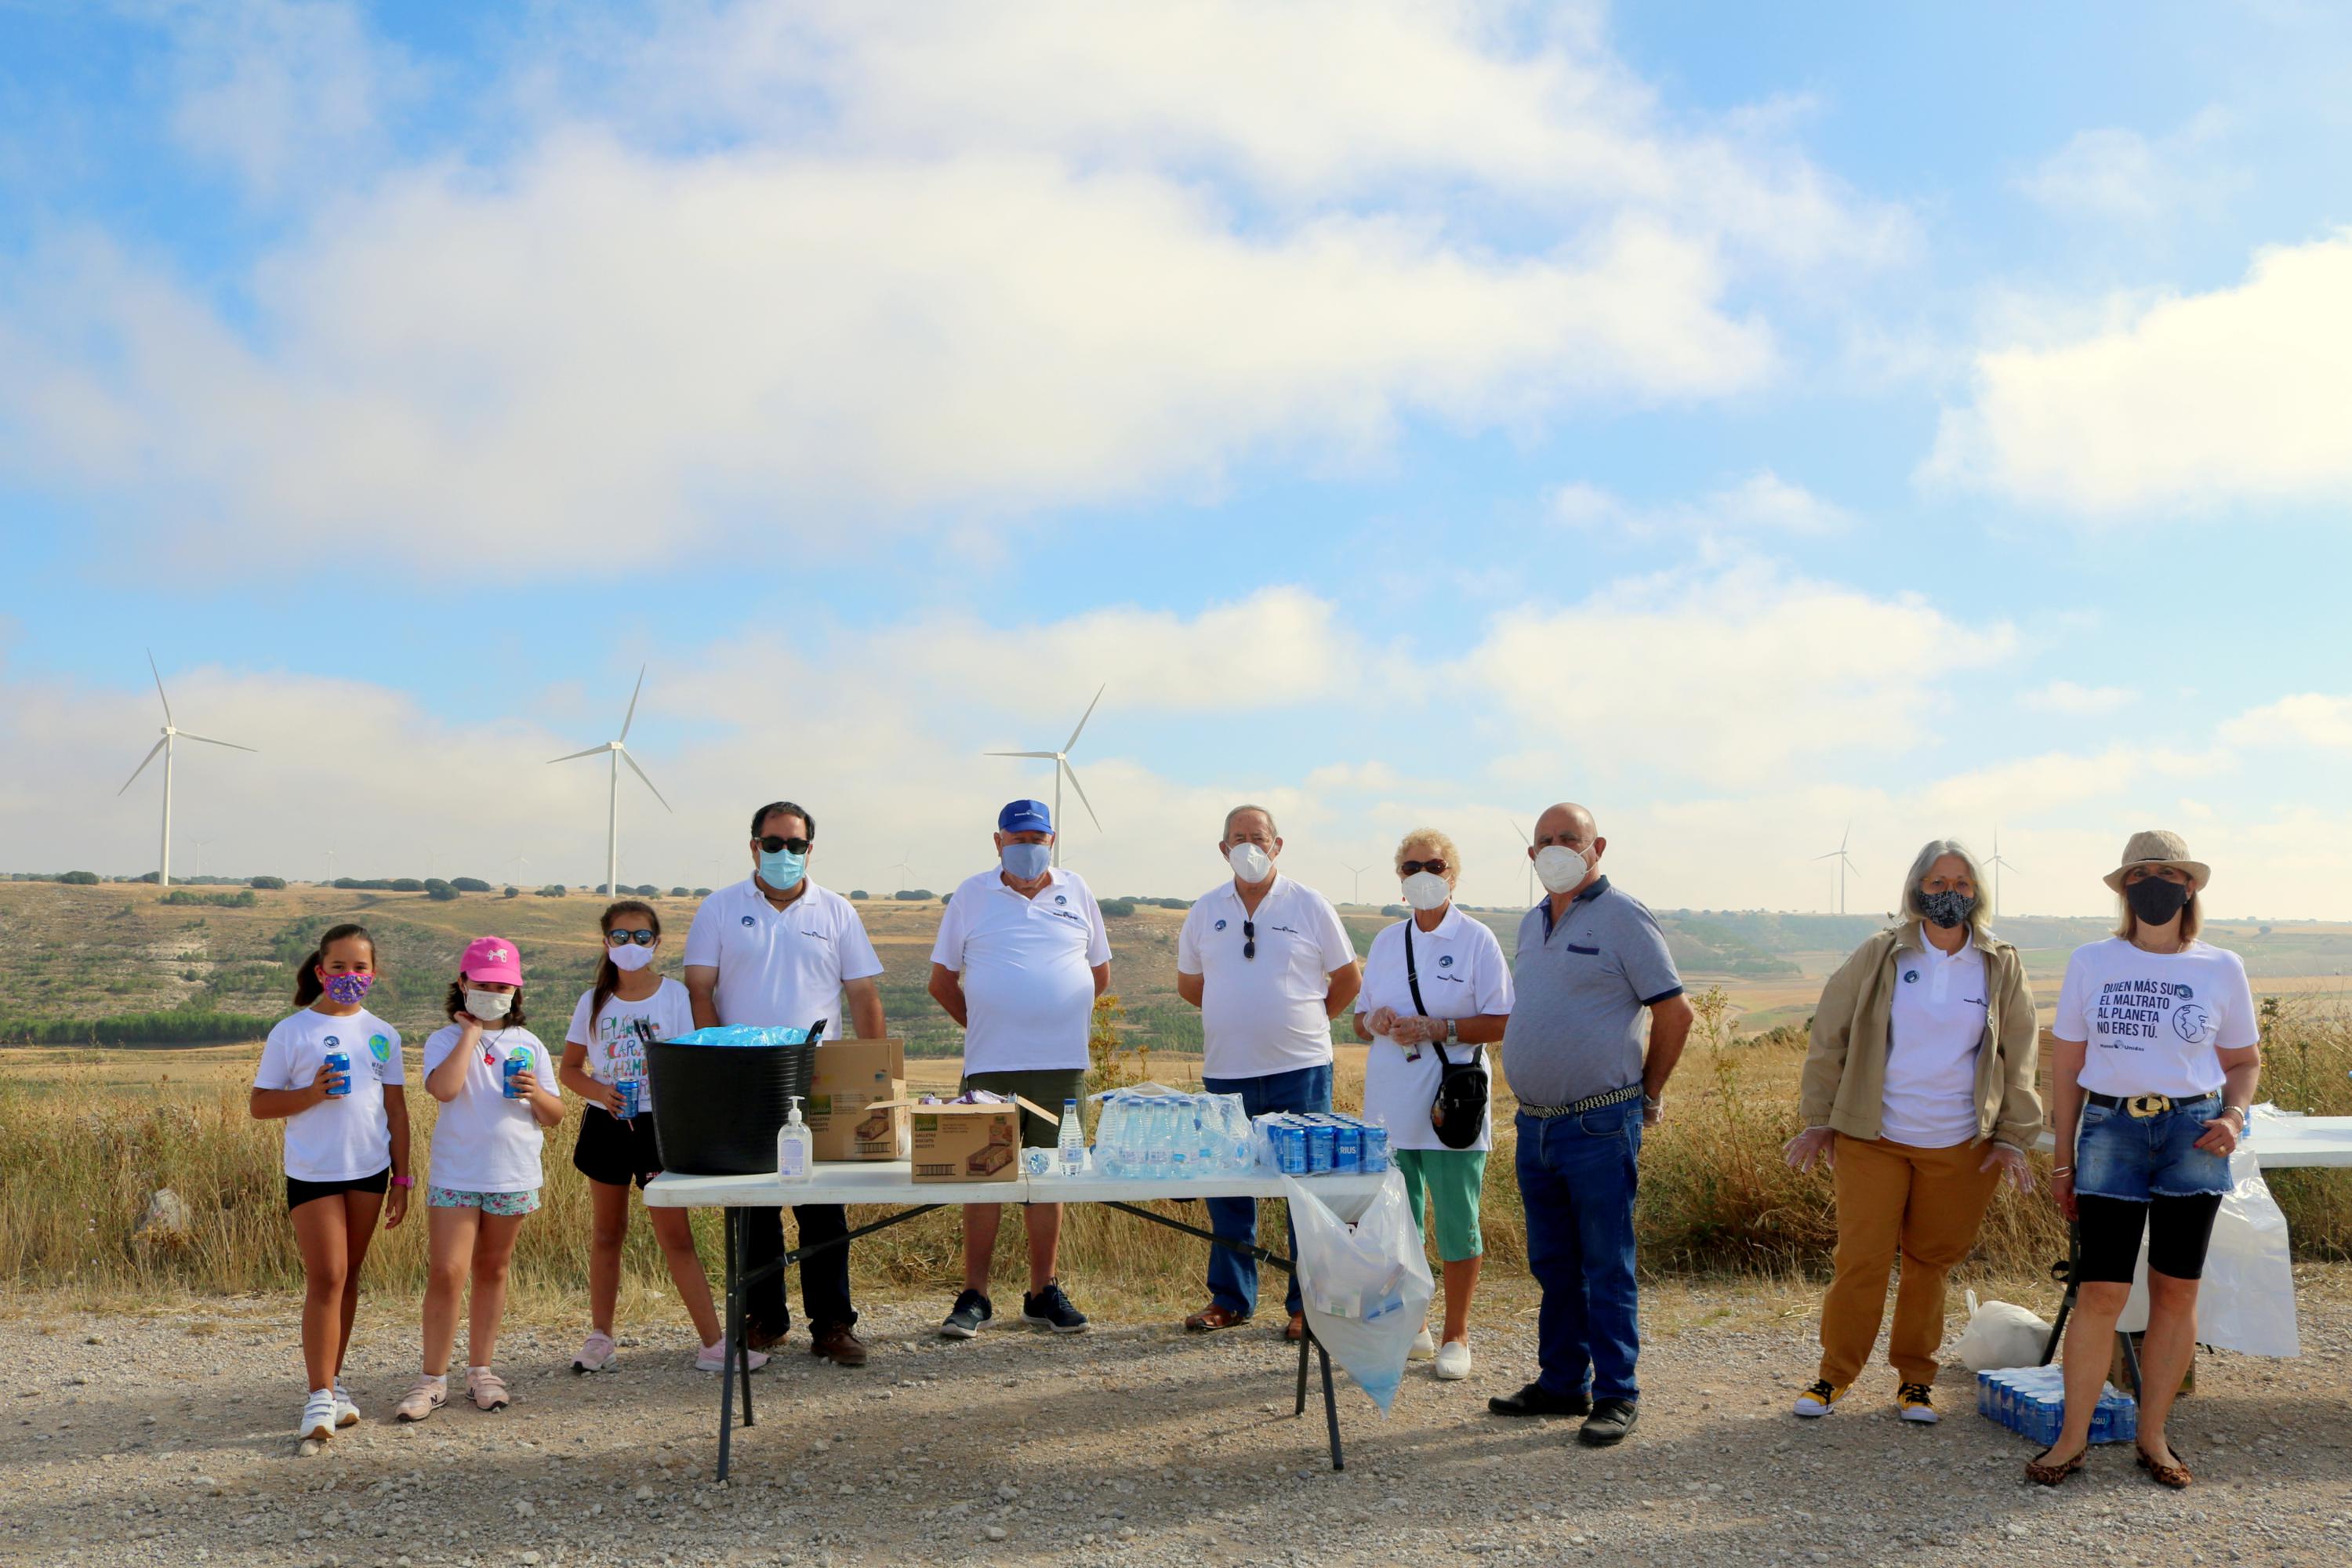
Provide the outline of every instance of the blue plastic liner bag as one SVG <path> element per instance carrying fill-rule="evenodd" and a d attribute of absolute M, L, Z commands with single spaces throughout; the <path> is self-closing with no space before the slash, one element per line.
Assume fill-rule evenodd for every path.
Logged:
<path fill-rule="evenodd" d="M 803 1044 L 809 1039 L 809 1030 L 799 1026 L 714 1026 L 696 1029 L 677 1037 L 671 1044 L 728 1047 L 761 1047 Z"/>

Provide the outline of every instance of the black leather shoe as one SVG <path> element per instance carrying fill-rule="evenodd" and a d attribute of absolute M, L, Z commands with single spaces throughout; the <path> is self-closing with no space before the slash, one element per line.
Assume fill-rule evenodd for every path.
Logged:
<path fill-rule="evenodd" d="M 1638 1419 L 1638 1409 L 1634 1402 L 1605 1397 L 1596 1403 L 1590 1416 L 1580 1430 L 1578 1440 L 1585 1446 L 1606 1447 L 1619 1443 L 1633 1430 Z"/>
<path fill-rule="evenodd" d="M 1538 1383 L 1530 1383 L 1510 1396 L 1491 1396 L 1487 1403 L 1491 1413 L 1510 1416 L 1587 1416 L 1593 1409 L 1588 1394 L 1560 1395 L 1544 1388 Z"/>

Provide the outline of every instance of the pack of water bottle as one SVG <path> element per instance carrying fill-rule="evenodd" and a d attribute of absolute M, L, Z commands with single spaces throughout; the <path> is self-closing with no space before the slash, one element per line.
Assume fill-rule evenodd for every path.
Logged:
<path fill-rule="evenodd" d="M 1978 1374 L 1978 1412 L 2045 1447 L 2057 1441 L 2065 1413 L 2062 1367 L 2052 1365 L 1985 1371 Z M 2104 1384 L 2092 1420 L 2089 1440 L 2093 1445 L 2132 1440 L 2137 1435 L 2137 1405 L 2134 1399 Z"/>
<path fill-rule="evenodd" d="M 1096 1173 L 1116 1180 L 1182 1181 L 1250 1173 L 1256 1163 L 1250 1121 L 1237 1094 L 1120 1091 L 1101 1097 L 1093 1155 Z"/>
<path fill-rule="evenodd" d="M 1271 1113 L 1255 1119 L 1255 1139 L 1264 1162 L 1272 1169 L 1289 1175 L 1378 1174 L 1389 1170 L 1389 1132 L 1384 1120 L 1370 1121 L 1346 1111 Z"/>

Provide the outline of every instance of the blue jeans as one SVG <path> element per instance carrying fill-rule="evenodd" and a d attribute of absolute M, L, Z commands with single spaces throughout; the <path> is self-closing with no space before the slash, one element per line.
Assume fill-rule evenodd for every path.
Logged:
<path fill-rule="evenodd" d="M 1642 1103 L 1635 1100 L 1583 1114 L 1544 1119 L 1517 1114 L 1517 1174 L 1523 1199 L 1530 1271 L 1542 1289 L 1538 1321 L 1539 1384 L 1548 1392 L 1569 1397 L 1590 1391 L 1594 1398 L 1638 1399 L 1635 1368 L 1638 1352 L 1634 1209 L 1642 1123 Z"/>
<path fill-rule="evenodd" d="M 2076 1143 L 2076 1194 L 2140 1203 L 2154 1197 L 2198 1196 L 2229 1193 L 2232 1185 L 2226 1158 L 2193 1147 L 2205 1131 L 2204 1123 L 2221 1114 L 2221 1098 L 2218 1092 L 2178 1102 L 2171 1110 L 2141 1120 L 2120 1109 L 2084 1104 Z"/>
<path fill-rule="evenodd" d="M 1203 1088 L 1211 1093 L 1239 1094 L 1250 1117 L 1281 1111 L 1326 1111 L 1331 1108 L 1332 1068 L 1328 1064 L 1257 1077 L 1232 1079 L 1202 1077 Z M 1257 1263 L 1255 1258 L 1219 1246 L 1212 1247 L 1206 1277 L 1213 1303 L 1244 1317 L 1255 1311 L 1257 1288 Z M 1213 1232 L 1254 1246 L 1257 1232 L 1256 1200 L 1245 1198 L 1212 1198 L 1205 1200 Z M 1286 1295 L 1286 1308 L 1294 1315 L 1301 1310 L 1300 1291 L 1294 1268 Z M 1296 1259 L 1295 1232 L 1289 1237 L 1288 1256 Z"/>

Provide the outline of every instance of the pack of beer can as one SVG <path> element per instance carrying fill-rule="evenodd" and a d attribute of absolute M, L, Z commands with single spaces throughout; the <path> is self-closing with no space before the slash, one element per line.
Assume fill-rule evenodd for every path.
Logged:
<path fill-rule="evenodd" d="M 1305 1176 L 1386 1173 L 1389 1167 L 1389 1132 L 1384 1121 L 1369 1121 L 1349 1112 L 1273 1112 L 1255 1119 L 1274 1168 L 1285 1174 Z"/>

